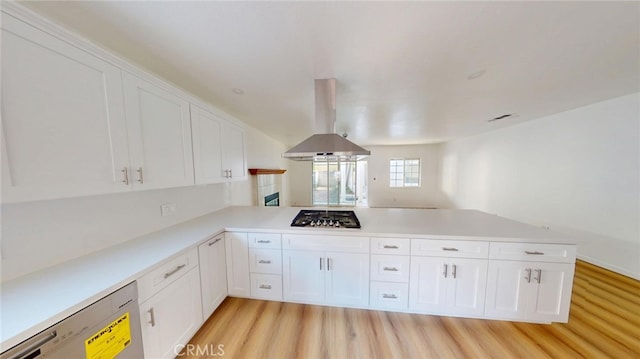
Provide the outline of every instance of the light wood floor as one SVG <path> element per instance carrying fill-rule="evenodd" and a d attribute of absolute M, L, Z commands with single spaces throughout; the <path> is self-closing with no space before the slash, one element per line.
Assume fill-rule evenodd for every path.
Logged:
<path fill-rule="evenodd" d="M 190 342 L 200 346 L 202 356 L 184 354 L 181 358 L 210 358 L 220 344 L 224 345 L 222 358 L 463 358 L 640 358 L 640 282 L 580 261 L 576 268 L 569 324 L 545 325 L 499 321 L 467 319 L 285 303 L 233 298 L 227 298 Z"/>

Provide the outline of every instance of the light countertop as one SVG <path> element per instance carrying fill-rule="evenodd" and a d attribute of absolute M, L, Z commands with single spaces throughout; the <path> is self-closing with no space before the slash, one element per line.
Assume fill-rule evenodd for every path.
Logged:
<path fill-rule="evenodd" d="M 291 220 L 303 208 L 289 207 L 230 207 L 129 241 L 1 284 L 0 291 L 0 324 L 1 338 L 0 351 L 4 351 L 34 335 L 148 272 L 165 259 L 199 244 L 224 231 L 250 231 L 299 234 L 305 233 L 376 237 L 402 237 L 409 238 L 446 239 L 575 244 L 571 238 L 554 232 L 473 210 L 394 209 L 369 208 L 355 208 L 356 213 L 361 224 L 362 229 L 331 229 L 290 227 Z"/>

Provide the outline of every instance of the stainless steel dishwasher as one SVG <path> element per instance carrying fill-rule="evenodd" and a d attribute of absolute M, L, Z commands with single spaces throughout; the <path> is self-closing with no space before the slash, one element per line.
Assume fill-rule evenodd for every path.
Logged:
<path fill-rule="evenodd" d="M 0 359 L 11 358 L 29 359 L 34 358 L 95 359 L 139 359 L 144 357 L 143 350 L 138 302 L 137 283 L 134 281 L 77 312 L 47 329 L 39 333 L 10 349 L 0 354 Z"/>

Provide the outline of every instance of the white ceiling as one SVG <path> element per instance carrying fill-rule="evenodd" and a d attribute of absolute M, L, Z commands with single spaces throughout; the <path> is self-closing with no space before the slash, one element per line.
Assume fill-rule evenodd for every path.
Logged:
<path fill-rule="evenodd" d="M 630 93 L 640 91 L 640 2 L 189 2 L 29 2 L 25 5 L 197 95 L 287 145 L 292 145 L 314 133 L 314 79 L 335 77 L 337 81 L 337 128 L 339 133 L 346 131 L 352 141 L 363 145 L 432 143 L 490 130 Z M 491 122 L 486 120 L 508 113 L 517 113 L 517 117 Z M 467 76 L 483 70 L 485 74 L 473 80 Z M 244 95 L 234 94 L 233 88 L 243 89 Z"/>

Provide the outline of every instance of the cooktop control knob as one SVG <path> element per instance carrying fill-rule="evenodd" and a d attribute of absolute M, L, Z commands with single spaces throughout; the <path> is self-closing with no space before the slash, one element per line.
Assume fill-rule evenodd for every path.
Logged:
<path fill-rule="evenodd" d="M 336 220 L 334 226 L 336 227 L 340 227 L 340 222 Z"/>
<path fill-rule="evenodd" d="M 326 220 L 324 220 L 322 224 L 323 226 L 327 226 L 328 224 Z"/>
<path fill-rule="evenodd" d="M 312 226 L 312 227 L 316 225 L 314 221 L 313 220 L 310 222 L 310 226 Z"/>

